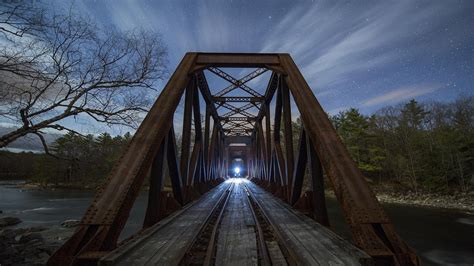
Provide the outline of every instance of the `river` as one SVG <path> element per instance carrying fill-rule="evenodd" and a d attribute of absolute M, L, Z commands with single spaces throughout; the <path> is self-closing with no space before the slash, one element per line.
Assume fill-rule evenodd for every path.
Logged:
<path fill-rule="evenodd" d="M 384 207 L 393 221 L 398 232 L 407 243 L 416 250 L 425 265 L 474 265 L 474 215 L 452 210 L 428 208 L 393 204 L 385 204 Z M 73 191 L 57 190 L 53 191 L 35 190 L 24 190 L 17 188 L 15 184 L 1 183 L 0 188 L 0 208 L 4 215 L 20 217 L 23 221 L 19 227 L 58 225 L 63 221 L 69 219 L 80 219 L 91 201 L 94 193 L 90 191 Z M 130 218 L 120 238 L 125 238 L 140 228 L 143 218 L 147 200 L 146 193 L 142 193 L 136 202 L 131 213 Z M 344 237 L 349 238 L 348 230 L 343 221 L 342 215 L 336 201 L 328 198 L 328 210 L 332 227 Z"/>

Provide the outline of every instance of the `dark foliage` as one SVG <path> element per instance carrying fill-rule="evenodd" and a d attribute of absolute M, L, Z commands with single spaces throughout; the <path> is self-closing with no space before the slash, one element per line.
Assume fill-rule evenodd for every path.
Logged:
<path fill-rule="evenodd" d="M 474 97 L 462 97 L 451 103 L 439 103 L 421 104 L 414 100 L 402 105 L 384 108 L 371 116 L 364 116 L 356 109 L 350 109 L 331 117 L 332 122 L 360 169 L 369 177 L 382 182 L 390 181 L 404 185 L 416 192 L 420 190 L 447 190 L 451 188 L 459 189 L 465 192 L 471 189 L 474 181 Z"/>

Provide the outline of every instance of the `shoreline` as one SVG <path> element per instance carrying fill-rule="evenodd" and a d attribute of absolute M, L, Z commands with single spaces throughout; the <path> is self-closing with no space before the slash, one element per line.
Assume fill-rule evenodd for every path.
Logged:
<path fill-rule="evenodd" d="M 398 194 L 395 192 L 390 193 L 384 192 L 386 193 L 376 193 L 377 199 L 382 203 L 403 205 L 421 207 L 429 208 L 444 209 L 454 211 L 464 212 L 470 214 L 474 214 L 474 197 L 471 195 L 461 196 L 457 196 L 438 194 L 426 193 L 428 194 Z"/>
<path fill-rule="evenodd" d="M 376 188 L 372 188 L 379 202 L 383 204 L 392 204 L 426 208 L 441 209 L 466 213 L 469 214 L 474 214 L 474 196 L 473 192 L 460 195 L 451 195 L 440 193 L 420 193 L 379 190 Z M 329 190 L 325 192 L 326 196 L 335 200 L 336 198 L 333 190 Z"/>
<path fill-rule="evenodd" d="M 67 184 L 63 183 L 53 184 L 45 184 L 34 182 L 30 182 L 26 181 L 26 182 L 20 184 L 16 184 L 17 187 L 21 189 L 30 190 L 52 190 L 50 191 L 59 190 L 70 190 L 91 191 L 95 191 L 99 186 L 99 184 L 94 184 L 83 186 L 85 185 L 79 184 Z"/>
<path fill-rule="evenodd" d="M 402 191 L 398 189 L 391 189 L 386 187 L 374 186 L 372 188 L 377 198 L 381 203 L 433 208 L 438 208 L 456 211 L 466 212 L 471 214 L 474 213 L 474 191 L 466 193 L 457 192 L 452 194 L 440 193 L 430 193 L 422 192 L 416 193 L 409 191 Z M 21 189 L 42 190 L 72 190 L 95 191 L 99 185 L 95 184 L 85 186 L 78 184 L 66 184 L 62 183 L 56 184 L 44 184 L 25 181 L 24 183 L 16 184 L 16 187 Z M 335 199 L 335 195 L 332 189 L 327 189 L 326 196 L 330 197 Z M 142 189 L 146 190 L 149 188 L 145 187 Z"/>

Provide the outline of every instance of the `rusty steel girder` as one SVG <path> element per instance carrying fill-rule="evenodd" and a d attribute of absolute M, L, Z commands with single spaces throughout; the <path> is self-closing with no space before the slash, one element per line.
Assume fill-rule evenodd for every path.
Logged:
<path fill-rule="evenodd" d="M 230 160 L 242 152 L 248 177 L 294 206 L 311 209 L 311 216 L 323 225 L 329 225 L 324 197 L 323 171 L 328 176 L 356 245 L 374 258 L 376 264 L 409 265 L 419 265 L 419 260 L 415 253 L 397 234 L 392 223 L 349 154 L 303 76 L 289 54 L 201 53 L 187 53 L 173 74 L 132 139 L 129 145 L 97 193 L 73 236 L 50 257 L 48 265 L 66 265 L 96 262 L 103 256 L 118 246 L 117 241 L 146 177 L 150 178 L 149 200 L 143 228 L 150 227 L 172 211 L 193 200 L 203 192 L 227 177 Z M 173 123 L 174 113 L 184 94 L 183 130 L 179 159 Z M 231 84 L 213 95 L 206 78 L 205 70 L 212 72 Z M 268 71 L 272 72 L 264 94 L 250 87 L 246 83 Z M 292 136 L 292 98 L 301 116 L 303 130 L 299 136 Z M 257 68 L 242 78 L 232 77 L 221 68 Z M 170 179 L 173 197 L 168 201 L 162 188 L 166 173 Z M 302 196 L 304 173 L 309 168 L 312 190 Z M 232 141 L 244 141 L 245 148 L 231 148 Z M 206 114 L 201 114 L 200 95 L 204 101 Z M 298 148 L 296 155 L 293 143 L 294 137 L 299 137 Z M 224 96 L 231 91 L 244 93 L 239 96 Z M 219 113 L 221 107 L 228 109 L 228 113 Z M 258 113 L 250 112 L 254 106 Z"/>

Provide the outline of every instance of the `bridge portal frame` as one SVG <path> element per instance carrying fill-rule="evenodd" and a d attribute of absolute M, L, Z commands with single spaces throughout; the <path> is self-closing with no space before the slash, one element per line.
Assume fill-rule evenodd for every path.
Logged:
<path fill-rule="evenodd" d="M 150 175 L 150 186 L 148 204 L 143 229 L 160 221 L 165 212 L 181 206 L 195 199 L 222 180 L 226 172 L 225 153 L 226 137 L 251 136 L 251 143 L 247 160 L 249 178 L 296 207 L 306 200 L 313 218 L 321 224 L 329 226 L 324 195 L 323 172 L 327 175 L 351 232 L 355 245 L 373 257 L 378 264 L 417 265 L 419 261 L 415 253 L 397 234 L 392 223 L 368 185 L 366 180 L 337 134 L 326 114 L 289 54 L 215 53 L 187 53 L 182 60 L 133 137 L 129 145 L 88 208 L 76 232 L 48 261 L 49 265 L 70 264 L 86 261 L 96 261 L 117 247 L 119 237 L 146 176 Z M 181 152 L 178 159 L 173 121 L 173 117 L 183 94 L 185 98 Z M 232 83 L 218 95 L 212 95 L 203 70 L 208 70 Z M 250 79 L 261 74 L 263 68 L 272 72 L 264 95 L 260 95 L 245 84 Z M 251 116 L 241 108 L 229 107 L 231 114 L 224 117 L 218 115 L 217 108 L 226 104 L 247 101 L 259 108 L 257 116 Z M 292 98 L 301 115 L 302 129 L 295 155 L 293 144 L 291 108 Z M 238 80 L 222 71 L 225 67 L 242 68 L 261 68 L 248 77 Z M 166 166 L 171 181 L 173 202 L 163 203 L 167 197 L 162 190 Z M 309 166 L 312 193 L 302 195 L 304 173 Z M 225 93 L 239 88 L 249 93 L 249 97 L 225 97 Z M 205 101 L 204 130 L 202 129 L 199 92 Z M 275 98 L 275 113 L 272 121 L 270 103 Z M 190 149 L 191 144 L 192 124 L 194 121 L 194 147 Z M 226 122 L 231 121 L 233 128 L 224 128 Z M 279 135 L 284 127 L 284 136 Z"/>

